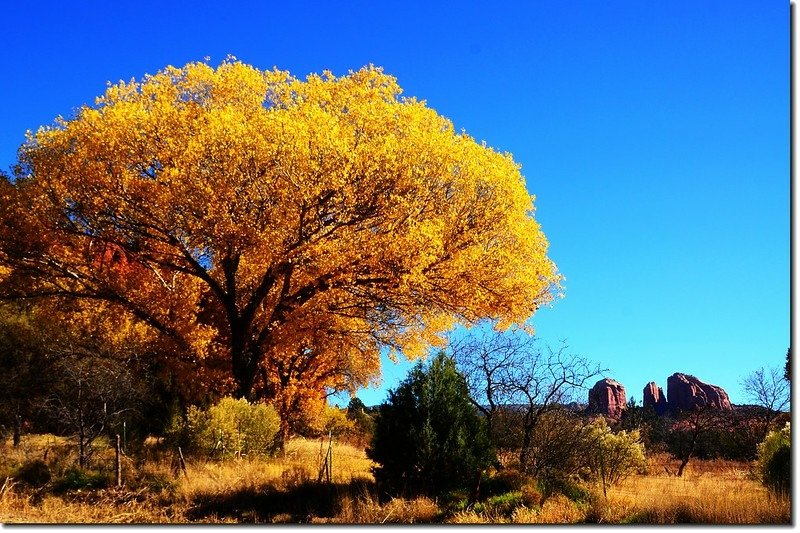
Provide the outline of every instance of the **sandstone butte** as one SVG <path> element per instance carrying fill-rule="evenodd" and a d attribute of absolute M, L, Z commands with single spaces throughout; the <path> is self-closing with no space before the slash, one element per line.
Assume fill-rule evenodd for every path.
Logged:
<path fill-rule="evenodd" d="M 643 406 L 645 407 L 652 406 L 657 414 L 661 415 L 667 412 L 668 409 L 667 398 L 664 394 L 662 388 L 658 386 L 655 382 L 650 382 L 644 387 L 643 394 Z"/>
<path fill-rule="evenodd" d="M 618 382 L 610 378 L 605 378 L 598 381 L 589 391 L 589 412 L 594 413 L 601 414 L 615 421 L 620 419 L 626 406 L 626 396 L 624 386 Z"/>
<path fill-rule="evenodd" d="M 643 390 L 643 407 L 652 406 L 658 416 L 669 412 L 685 411 L 709 407 L 724 410 L 733 410 L 728 394 L 722 387 L 705 383 L 696 377 L 688 374 L 676 373 L 667 378 L 667 394 L 654 382 L 648 383 Z M 605 378 L 598 381 L 589 391 L 588 412 L 596 414 L 601 414 L 613 421 L 619 421 L 626 406 L 626 398 L 625 387 L 614 379 Z"/>
<path fill-rule="evenodd" d="M 694 376 L 681 373 L 676 373 L 667 378 L 667 403 L 671 411 L 684 410 L 691 410 L 706 407 L 712 407 L 724 410 L 732 410 L 733 408 L 727 393 L 721 387 L 705 383 Z"/>

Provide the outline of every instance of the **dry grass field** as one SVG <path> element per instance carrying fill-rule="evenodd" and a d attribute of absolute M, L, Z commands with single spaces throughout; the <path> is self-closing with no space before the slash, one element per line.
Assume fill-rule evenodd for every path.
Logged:
<path fill-rule="evenodd" d="M 790 523 L 790 499 L 769 494 L 750 474 L 749 464 L 719 461 L 692 461 L 681 479 L 666 472 L 674 467 L 668 457 L 652 457 L 648 474 L 632 476 L 603 494 L 599 487 L 588 487 L 581 497 L 571 499 L 562 494 L 552 494 L 537 505 L 523 506 L 513 494 L 500 496 L 483 503 L 455 509 L 426 498 L 382 500 L 377 493 L 370 470 L 372 464 L 361 450 L 345 444 L 334 444 L 331 483 L 317 483 L 323 456 L 321 442 L 301 439 L 290 440 L 284 454 L 274 458 L 246 458 L 222 462 L 190 459 L 185 473 L 178 469 L 173 454 L 144 450 L 139 454 L 146 459 L 124 461 L 124 487 L 114 488 L 111 475 L 113 454 L 109 449 L 98 451 L 93 460 L 98 469 L 92 476 L 79 477 L 70 466 L 73 453 L 65 440 L 50 436 L 27 436 L 19 448 L 12 448 L 9 441 L 0 445 L 0 523 L 297 523 L 545 523 L 745 524 Z M 38 488 L 13 475 L 23 463 L 43 459 L 53 478 Z"/>
<path fill-rule="evenodd" d="M 673 473 L 677 468 L 677 461 L 671 461 L 664 458 L 651 459 L 651 475 L 630 477 L 621 484 L 608 492 L 609 508 L 619 512 L 626 509 L 632 509 L 627 514 L 627 520 L 642 523 L 764 524 L 769 523 L 788 523 L 791 511 L 789 498 L 771 495 L 761 484 L 754 480 L 748 464 L 723 460 L 690 462 L 682 477 L 670 476 L 662 466 L 672 464 L 666 468 Z M 611 515 L 611 521 L 618 517 Z"/>

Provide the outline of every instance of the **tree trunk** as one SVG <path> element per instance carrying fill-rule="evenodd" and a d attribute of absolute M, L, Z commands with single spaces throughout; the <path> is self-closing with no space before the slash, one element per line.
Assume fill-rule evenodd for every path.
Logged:
<path fill-rule="evenodd" d="M 494 431 L 494 409 L 489 409 L 484 413 L 486 424 L 487 433 L 490 443 L 494 444 L 495 440 Z"/>
<path fill-rule="evenodd" d="M 607 501 L 606 471 L 605 473 L 605 459 L 602 455 L 602 449 L 601 454 L 599 458 L 600 460 L 600 470 L 602 486 L 604 497 Z"/>
<path fill-rule="evenodd" d="M 531 451 L 534 430 L 537 426 L 541 411 L 537 412 L 534 407 L 530 404 L 523 419 L 523 433 L 522 448 L 520 452 L 520 470 L 524 473 L 528 473 L 530 463 L 531 463 Z"/>
<path fill-rule="evenodd" d="M 682 477 L 683 472 L 688 463 L 690 459 L 690 454 L 683 458 L 676 473 L 677 478 L 678 477 Z"/>
<path fill-rule="evenodd" d="M 13 446 L 18 447 L 21 441 L 22 419 L 18 411 L 14 416 L 13 429 Z"/>
<path fill-rule="evenodd" d="M 235 398 L 243 398 L 249 401 L 253 401 L 253 388 L 258 368 L 259 356 L 250 349 L 246 349 L 244 345 L 244 341 L 232 342 L 231 353 L 232 371 L 236 385 L 235 394 Z"/>
<path fill-rule="evenodd" d="M 524 473 L 528 473 L 528 467 L 530 460 L 530 451 L 532 439 L 532 428 L 525 426 L 523 429 L 523 435 L 522 446 L 520 452 L 520 471 Z"/>
<path fill-rule="evenodd" d="M 85 442 L 85 434 L 83 420 L 83 413 L 79 409 L 79 461 L 79 465 L 80 469 L 84 469 L 86 465 Z"/>
<path fill-rule="evenodd" d="M 685 468 L 693 454 L 697 443 L 699 430 L 696 428 L 692 435 L 692 439 L 690 443 L 689 448 L 687 452 L 682 460 L 676 473 L 676 477 L 681 477 Z"/>
<path fill-rule="evenodd" d="M 473 485 L 473 489 L 471 492 L 469 502 L 472 503 L 478 502 L 481 496 L 480 491 L 480 486 L 481 478 L 483 473 L 482 471 L 477 474 L 475 481 Z"/>
<path fill-rule="evenodd" d="M 234 394 L 235 398 L 248 398 L 252 389 L 252 379 L 248 379 L 247 370 L 247 365 L 243 354 L 236 354 L 235 351 L 232 355 L 232 372 L 236 386 Z"/>
<path fill-rule="evenodd" d="M 281 416 L 279 431 L 277 436 L 278 448 L 279 452 L 284 452 L 289 438 L 290 429 L 288 420 L 283 416 Z"/>

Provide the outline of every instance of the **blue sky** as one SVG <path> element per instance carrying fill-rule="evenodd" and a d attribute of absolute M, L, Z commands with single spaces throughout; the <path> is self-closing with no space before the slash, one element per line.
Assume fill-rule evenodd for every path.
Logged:
<path fill-rule="evenodd" d="M 106 84 L 209 57 L 215 65 L 229 54 L 260 68 L 279 67 L 299 76 L 328 69 L 339 75 L 372 62 L 397 77 L 406 94 L 418 97 L 479 140 L 514 155 L 536 200 L 538 219 L 551 243 L 550 254 L 566 277 L 566 298 L 533 317 L 538 336 L 554 344 L 565 338 L 572 349 L 601 364 L 639 401 L 643 386 L 652 379 L 665 388 L 667 376 L 679 370 L 726 388 L 735 403 L 743 401 L 738 380 L 761 365 L 782 365 L 789 342 L 789 3 L 776 1 L 579 1 L 517 2 L 304 2 L 176 3 L 143 1 L 124 3 L 13 3 L 3 8 L 4 32 L 0 65 L 0 168 L 9 168 L 26 131 L 66 115 L 103 92 Z M 367 404 L 380 402 L 410 366 L 388 364 L 382 389 L 359 393 Z"/>

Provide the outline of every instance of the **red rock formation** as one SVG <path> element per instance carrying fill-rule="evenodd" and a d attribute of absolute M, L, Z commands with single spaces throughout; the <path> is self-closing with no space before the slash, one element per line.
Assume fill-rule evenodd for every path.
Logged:
<path fill-rule="evenodd" d="M 604 378 L 596 383 L 589 392 L 589 412 L 602 414 L 613 420 L 617 421 L 621 416 L 622 412 L 626 407 L 626 399 L 625 388 L 621 384 L 614 380 L 609 378 Z"/>
<path fill-rule="evenodd" d="M 660 415 L 666 412 L 668 407 L 667 399 L 663 392 L 662 388 L 657 386 L 656 382 L 650 382 L 645 387 L 643 391 L 643 407 L 653 406 L 656 414 Z"/>
<path fill-rule="evenodd" d="M 680 373 L 675 373 L 667 379 L 667 395 L 669 408 L 673 411 L 680 410 L 689 410 L 701 408 L 708 406 L 731 411 L 732 406 L 727 393 L 720 387 L 704 383 L 694 376 Z"/>

